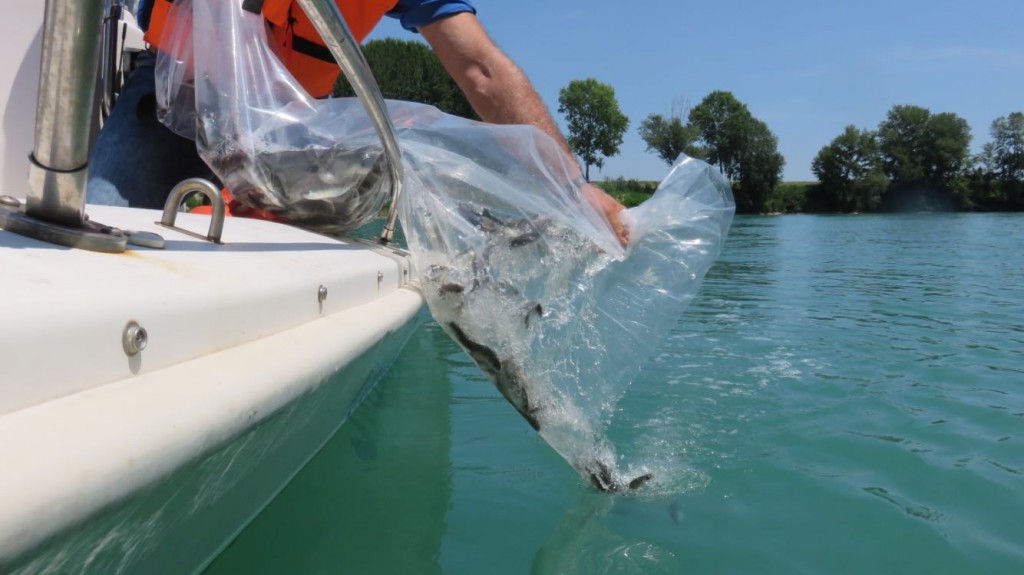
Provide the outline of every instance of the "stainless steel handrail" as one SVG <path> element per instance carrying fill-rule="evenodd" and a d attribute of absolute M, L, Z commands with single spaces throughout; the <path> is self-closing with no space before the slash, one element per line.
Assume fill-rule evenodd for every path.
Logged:
<path fill-rule="evenodd" d="M 404 170 L 400 151 L 392 122 L 388 114 L 383 96 L 357 43 L 333 0 L 298 0 L 299 4 L 318 32 L 366 109 L 382 141 L 392 180 L 391 204 L 387 221 L 381 236 L 381 242 L 391 242 L 397 221 L 397 206 L 402 191 Z"/>
<path fill-rule="evenodd" d="M 12 198 L 0 202 L 0 229 L 52 243 L 98 252 L 119 253 L 126 249 L 129 233 L 89 220 L 85 214 L 85 202 L 89 149 L 95 117 L 96 75 L 100 53 L 100 28 L 103 2 L 96 0 L 47 0 L 45 6 L 33 150 L 29 158 L 28 189 L 24 205 Z M 152 237 L 140 237 L 137 241 L 149 244 L 156 243 Z"/>
<path fill-rule="evenodd" d="M 50 0 L 46 2 L 36 117 L 35 142 L 32 154 L 26 209 L 27 215 L 51 222 L 74 226 L 81 225 L 84 220 L 86 170 L 93 119 L 96 74 L 100 51 L 100 31 L 103 3 L 95 0 L 64 1 Z"/>

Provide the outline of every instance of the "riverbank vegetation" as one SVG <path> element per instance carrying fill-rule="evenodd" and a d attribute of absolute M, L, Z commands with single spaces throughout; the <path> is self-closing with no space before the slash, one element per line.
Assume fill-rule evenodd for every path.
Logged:
<path fill-rule="evenodd" d="M 953 113 L 932 113 L 926 108 L 908 105 L 896 105 L 874 131 L 851 126 L 821 149 L 811 165 L 820 183 L 809 190 L 803 211 L 834 212 L 907 211 L 989 211 L 1024 210 L 1024 114 L 1017 112 L 995 119 L 990 127 L 992 139 L 979 154 L 971 156 L 969 149 L 971 134 L 967 121 Z"/>
<path fill-rule="evenodd" d="M 780 182 L 769 194 L 766 200 L 764 213 L 769 214 L 800 213 L 806 212 L 806 199 L 810 190 L 816 186 L 818 182 Z M 593 182 L 628 207 L 634 207 L 651 197 L 660 182 L 624 178 L 624 176 L 612 179 L 600 180 Z"/>

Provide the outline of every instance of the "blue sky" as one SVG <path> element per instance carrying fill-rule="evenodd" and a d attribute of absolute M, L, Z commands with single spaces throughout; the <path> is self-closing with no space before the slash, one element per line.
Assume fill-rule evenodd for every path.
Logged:
<path fill-rule="evenodd" d="M 938 112 L 954 112 L 968 121 L 972 130 L 972 152 L 989 140 L 989 126 L 995 118 L 1024 109 L 1024 0 L 979 0 L 972 2 L 905 0 L 842 2 L 798 0 L 777 1 L 717 0 L 694 2 L 685 0 L 607 1 L 474 0 L 478 13 L 494 40 L 523 68 L 564 130 L 564 123 L 557 111 L 559 90 L 575 79 L 594 78 L 613 87 L 622 110 L 631 122 L 618 156 L 607 159 L 602 172 L 591 171 L 593 179 L 619 177 L 659 180 L 667 173 L 667 166 L 648 151 L 636 129 L 650 113 L 672 114 L 673 107 L 694 106 L 713 90 L 729 90 L 769 127 L 779 139 L 779 151 L 786 157 L 784 180 L 813 180 L 810 164 L 817 152 L 850 124 L 874 129 L 895 104 L 914 104 Z M 386 19 L 373 36 L 411 37 L 394 21 Z"/>

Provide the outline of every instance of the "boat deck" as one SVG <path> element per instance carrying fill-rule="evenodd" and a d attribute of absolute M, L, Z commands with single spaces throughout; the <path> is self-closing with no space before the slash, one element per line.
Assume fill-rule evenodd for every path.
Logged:
<path fill-rule="evenodd" d="M 161 218 L 158 211 L 89 206 L 91 220 L 125 229 L 155 232 L 166 238 L 165 249 L 134 247 L 119 255 L 67 249 L 0 230 L 0 316 L 17 330 L 0 330 L 0 348 L 3 352 L 1 414 L 114 381 L 143 374 L 273 334 L 369 302 L 405 284 L 408 267 L 403 252 L 361 243 L 345 242 L 284 225 L 244 218 L 226 218 L 223 243 L 219 245 L 155 224 Z M 147 346 L 139 354 L 128 355 L 121 339 L 129 322 L 136 322 L 147 334 Z M 209 216 L 179 214 L 178 226 L 205 234 Z"/>

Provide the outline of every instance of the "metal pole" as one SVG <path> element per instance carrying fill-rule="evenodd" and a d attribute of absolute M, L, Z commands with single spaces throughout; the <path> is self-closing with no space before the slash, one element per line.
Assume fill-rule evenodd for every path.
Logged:
<path fill-rule="evenodd" d="M 382 141 L 392 180 L 391 206 L 381 240 L 386 243 L 391 241 L 397 221 L 397 207 L 402 189 L 404 172 L 401 155 L 393 125 L 387 111 L 384 99 L 365 59 L 335 3 L 331 0 L 298 0 L 299 4 L 314 26 L 335 59 L 340 65 L 344 75 L 367 110 Z"/>
<path fill-rule="evenodd" d="M 100 49 L 100 36 L 103 2 L 96 0 L 47 0 L 43 32 L 41 65 L 36 116 L 35 145 L 30 159 L 29 192 L 26 199 L 26 214 L 47 221 L 73 226 L 81 225 L 84 220 L 85 192 L 90 135 Z"/>

